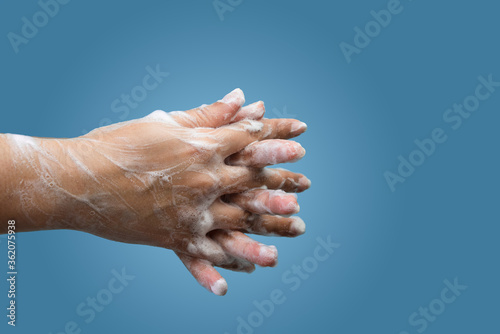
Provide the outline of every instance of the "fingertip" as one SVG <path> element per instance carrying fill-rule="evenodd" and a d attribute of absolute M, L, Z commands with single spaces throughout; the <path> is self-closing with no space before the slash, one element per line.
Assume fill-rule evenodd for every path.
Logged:
<path fill-rule="evenodd" d="M 264 103 L 262 101 L 258 101 L 240 108 L 238 112 L 236 113 L 231 121 L 233 123 L 246 119 L 254 120 L 258 120 L 262 119 L 263 115 L 264 115 L 265 111 Z"/>
<path fill-rule="evenodd" d="M 272 198 L 271 200 L 269 213 L 273 214 L 284 215 L 289 215 L 298 213 L 300 209 L 299 205 L 297 202 L 297 198 L 296 194 L 290 193 L 286 193 L 281 190 L 271 190 L 270 193 Z"/>
<path fill-rule="evenodd" d="M 256 102 L 256 110 L 254 116 L 256 120 L 260 119 L 264 116 L 265 112 L 265 105 L 263 101 L 260 101 Z"/>
<path fill-rule="evenodd" d="M 306 154 L 306 150 L 303 146 L 299 144 L 300 148 L 299 146 L 297 157 L 297 160 L 299 160 L 303 158 Z"/>
<path fill-rule="evenodd" d="M 311 180 L 309 179 L 305 176 L 301 176 L 299 179 L 299 187 L 300 191 L 303 191 L 309 189 L 311 186 Z"/>
<path fill-rule="evenodd" d="M 241 106 L 245 103 L 245 99 L 243 91 L 239 88 L 236 88 L 225 96 L 224 95 L 223 99 L 219 101 L 229 105 L 236 105 Z"/>
<path fill-rule="evenodd" d="M 245 113 L 244 118 L 256 120 L 260 120 L 264 115 L 265 111 L 264 101 L 259 101 L 254 103 L 253 103 L 242 108 L 242 112 L 244 109 Z"/>
<path fill-rule="evenodd" d="M 219 296 L 223 296 L 227 293 L 228 289 L 228 287 L 227 283 L 225 279 L 221 277 L 210 286 L 212 292 L 217 295 Z"/>
<path fill-rule="evenodd" d="M 299 121 L 297 121 L 292 124 L 290 131 L 293 136 L 297 136 L 303 133 L 307 130 L 307 124 L 303 122 Z"/>
<path fill-rule="evenodd" d="M 289 214 L 296 214 L 300 212 L 300 205 L 295 201 L 291 201 L 288 206 L 288 209 L 287 214 L 289 211 Z"/>
<path fill-rule="evenodd" d="M 300 160 L 305 156 L 306 152 L 305 148 L 299 143 L 294 141 L 289 141 L 290 148 L 288 152 L 289 158 L 282 162 L 286 162 L 293 163 Z"/>
<path fill-rule="evenodd" d="M 306 230 L 306 226 L 303 220 L 299 217 L 292 217 L 293 221 L 290 226 L 290 232 L 296 236 L 298 236 L 304 234 Z"/>
<path fill-rule="evenodd" d="M 256 269 L 255 265 L 253 264 L 250 265 L 252 266 L 249 266 L 246 272 L 246 273 L 250 274 L 254 272 Z"/>
<path fill-rule="evenodd" d="M 259 253 L 260 266 L 274 267 L 276 265 L 278 256 L 278 252 L 276 247 L 272 245 L 270 246 L 265 245 L 261 245 Z"/>

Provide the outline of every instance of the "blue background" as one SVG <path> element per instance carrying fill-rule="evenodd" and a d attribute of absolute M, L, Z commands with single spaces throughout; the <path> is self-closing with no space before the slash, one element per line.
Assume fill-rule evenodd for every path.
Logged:
<path fill-rule="evenodd" d="M 312 189 L 300 195 L 301 215 L 308 225 L 306 234 L 297 239 L 257 238 L 278 246 L 281 260 L 277 268 L 258 268 L 252 275 L 222 271 L 230 286 L 226 297 L 213 296 L 198 285 L 171 251 L 144 246 L 121 244 L 74 231 L 31 232 L 18 235 L 18 327 L 10 328 L 2 310 L 1 333 L 60 333 L 68 321 L 76 321 L 83 333 L 237 333 L 237 317 L 247 318 L 256 309 L 252 302 L 266 300 L 274 289 L 282 290 L 286 298 L 254 333 L 416 333 L 420 326 L 410 326 L 407 317 L 440 296 L 446 278 L 468 287 L 427 329 L 425 333 L 498 333 L 500 308 L 499 232 L 499 187 L 500 91 L 493 94 L 455 131 L 441 119 L 445 110 L 474 92 L 480 75 L 500 80 L 499 3 L 492 1 L 402 1 L 404 9 L 348 64 L 338 45 L 343 41 L 353 44 L 355 26 L 362 27 L 371 20 L 370 11 L 387 8 L 387 1 L 245 1 L 219 18 L 211 1 L 70 1 L 16 54 L 6 36 L 10 32 L 20 33 L 23 15 L 30 19 L 40 8 L 35 0 L 1 3 L 0 8 L 2 100 L 0 132 L 52 137 L 74 137 L 110 121 L 114 123 L 123 120 L 110 109 L 111 102 L 141 83 L 148 66 L 157 66 L 171 74 L 124 118 L 133 120 L 155 110 L 183 110 L 216 100 L 237 86 L 245 90 L 247 101 L 265 100 L 268 117 L 290 115 L 308 123 L 308 132 L 298 139 L 308 151 L 305 159 L 287 168 L 307 174 L 313 181 Z M 427 138 L 435 127 L 442 127 L 449 139 L 392 193 L 382 175 L 388 170 L 396 172 L 399 154 L 407 157 L 416 147 L 413 140 Z M 107 286 L 112 270 L 123 268 L 136 278 L 88 325 L 75 311 L 77 305 Z M 342 246 L 294 291 L 281 279 L 284 272 L 313 254 L 318 236 L 329 236 Z M 1 305 L 7 307 L 7 283 L 3 278 L 0 285 Z M 0 249 L 6 253 L 6 238 L 0 238 Z"/>

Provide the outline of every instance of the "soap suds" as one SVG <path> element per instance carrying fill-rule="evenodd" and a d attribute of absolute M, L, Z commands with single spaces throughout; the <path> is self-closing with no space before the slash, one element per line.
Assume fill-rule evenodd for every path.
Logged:
<path fill-rule="evenodd" d="M 290 226 L 290 232 L 292 232 L 294 234 L 300 235 L 304 234 L 306 230 L 306 226 L 304 222 L 301 218 L 297 217 L 292 217 L 290 218 L 294 220 L 293 221 Z"/>
<path fill-rule="evenodd" d="M 182 121 L 194 125 L 208 110 L 205 104 L 196 109 L 199 114 L 179 112 L 167 113 L 159 109 L 140 119 L 123 122 L 100 128 L 74 140 L 78 146 L 66 146 L 66 141 L 57 141 L 56 150 L 51 150 L 44 139 L 18 135 L 7 135 L 15 166 L 30 169 L 34 177 L 19 185 L 16 193 L 20 198 L 21 207 L 28 220 L 43 214 L 47 223 L 54 224 L 58 220 L 64 221 L 70 227 L 105 236 L 115 240 L 130 242 L 131 234 L 136 242 L 156 242 L 158 246 L 170 248 L 199 258 L 211 260 L 204 265 L 221 265 L 239 270 L 253 271 L 253 264 L 243 259 L 231 256 L 217 242 L 206 236 L 219 223 L 210 210 L 215 200 L 239 183 L 248 170 L 225 165 L 220 149 L 228 137 L 221 134 L 224 129 L 193 129 L 179 125 Z M 264 129 L 264 123 L 257 120 L 263 116 L 265 109 L 262 101 L 241 109 L 246 113 L 244 119 L 227 127 L 227 129 L 256 134 Z M 255 159 L 273 164 L 290 157 L 290 146 L 270 141 L 261 146 L 260 151 L 255 151 Z M 73 211 L 70 221 L 41 209 L 41 199 L 53 202 Z M 272 213 L 270 206 L 275 199 L 283 199 L 291 195 L 279 190 L 268 192 L 267 204 L 254 199 L 251 204 L 262 212 Z M 274 263 L 277 257 L 276 247 L 262 245 L 259 250 L 254 245 L 254 253 L 258 252 L 260 257 Z M 220 102 L 233 105 L 244 103 L 244 96 L 239 88 L 224 97 Z M 221 278 L 211 285 L 203 284 L 216 294 L 223 295 L 227 290 L 227 282 Z M 300 220 L 295 220 L 289 228 L 297 233 L 303 233 L 306 225 Z M 235 238 L 227 244 L 231 248 L 236 248 L 242 240 Z M 234 114 L 221 112 L 218 117 L 226 121 Z M 140 127 L 141 123 L 162 123 L 157 126 Z M 152 132 L 149 137 L 142 135 L 141 130 Z M 291 210 L 298 206 L 291 202 L 287 203 Z M 162 240 L 156 241 L 162 233 L 166 234 Z M 192 269 L 191 262 L 187 261 L 186 267 Z M 269 234 L 262 227 L 261 234 Z M 265 132 L 271 133 L 272 129 L 267 128 Z M 300 130 L 302 125 L 294 125 Z"/>
<path fill-rule="evenodd" d="M 215 282 L 215 283 L 211 285 L 211 291 L 215 294 L 219 296 L 222 296 L 226 294 L 227 292 L 228 286 L 226 281 L 222 278 L 221 278 Z"/>
<path fill-rule="evenodd" d="M 241 89 L 237 88 L 231 92 L 229 93 L 220 100 L 217 102 L 221 102 L 226 104 L 230 104 L 243 105 L 245 102 L 245 98 L 243 93 Z"/>
<path fill-rule="evenodd" d="M 246 119 L 248 120 L 242 121 L 243 129 L 251 133 L 255 133 L 260 131 L 263 129 L 264 125 L 262 122 L 254 120 Z"/>
<path fill-rule="evenodd" d="M 266 260 L 266 261 L 273 262 L 277 259 L 278 255 L 278 252 L 276 247 L 272 245 L 271 246 L 261 245 L 259 255 L 259 257 Z"/>

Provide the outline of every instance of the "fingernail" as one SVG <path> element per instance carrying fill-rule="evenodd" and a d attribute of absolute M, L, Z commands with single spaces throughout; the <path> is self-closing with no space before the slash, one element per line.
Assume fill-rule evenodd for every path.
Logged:
<path fill-rule="evenodd" d="M 293 160 L 289 161 L 291 163 L 296 162 L 300 160 L 305 156 L 306 152 L 306 151 L 300 144 L 295 142 L 298 148 L 296 148 L 297 151 L 296 156 Z"/>
<path fill-rule="evenodd" d="M 245 101 L 244 95 L 241 89 L 237 88 L 225 96 L 224 97 L 221 101 L 222 102 L 228 104 L 232 104 L 243 105 Z"/>
<path fill-rule="evenodd" d="M 256 102 L 248 106 L 250 109 L 247 118 L 254 119 L 258 119 L 262 118 L 265 112 L 265 109 L 264 102 L 260 101 L 258 102 Z"/>
<path fill-rule="evenodd" d="M 300 147 L 298 156 L 301 158 L 303 158 L 305 156 L 306 152 L 305 148 L 301 145 Z"/>
<path fill-rule="evenodd" d="M 211 285 L 211 291 L 215 294 L 219 296 L 222 296 L 226 294 L 228 288 L 227 283 L 223 278 L 219 278 L 215 283 Z"/>
<path fill-rule="evenodd" d="M 272 246 L 262 245 L 259 252 L 259 258 L 260 258 L 265 261 L 264 262 L 274 265 L 275 261 L 276 261 L 278 256 L 278 252 L 276 247 L 272 245 L 270 245 Z"/>
<path fill-rule="evenodd" d="M 302 175 L 299 179 L 299 188 L 304 190 L 310 188 L 311 184 L 311 182 L 307 177 L 303 176 Z"/>
<path fill-rule="evenodd" d="M 305 223 L 304 222 L 301 218 L 297 217 L 292 217 L 293 221 L 294 220 L 290 226 L 290 232 L 296 235 L 301 235 L 305 233 L 306 227 Z"/>
<path fill-rule="evenodd" d="M 300 134 L 306 131 L 307 129 L 307 124 L 303 122 L 294 122 L 292 125 L 291 129 L 291 133 L 294 135 Z"/>
<path fill-rule="evenodd" d="M 300 211 L 300 207 L 299 204 L 293 201 L 291 203 L 290 201 L 288 206 L 289 208 L 289 212 L 290 210 L 291 214 L 296 214 Z"/>

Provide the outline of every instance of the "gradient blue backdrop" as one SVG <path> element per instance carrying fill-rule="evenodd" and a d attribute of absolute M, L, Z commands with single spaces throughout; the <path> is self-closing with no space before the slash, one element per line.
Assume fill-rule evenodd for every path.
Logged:
<path fill-rule="evenodd" d="M 308 174 L 314 186 L 299 198 L 308 233 L 297 239 L 257 238 L 278 246 L 281 260 L 277 268 L 260 268 L 251 275 L 222 271 L 230 286 L 226 297 L 217 297 L 201 289 L 170 250 L 123 244 L 72 231 L 26 233 L 18 236 L 18 326 L 14 329 L 6 325 L 7 285 L 3 278 L 0 285 L 1 333 L 60 333 L 68 321 L 76 321 L 83 333 L 237 333 L 237 316 L 245 318 L 256 309 L 252 302 L 269 298 L 270 291 L 281 288 L 286 298 L 254 333 L 418 333 L 408 322 L 408 316 L 440 296 L 444 279 L 457 280 L 469 288 L 426 329 L 426 333 L 498 333 L 500 307 L 499 232 L 499 188 L 500 91 L 494 94 L 455 132 L 441 120 L 445 110 L 474 92 L 479 74 L 500 80 L 499 3 L 492 1 L 403 1 L 404 10 L 348 65 L 338 45 L 342 41 L 353 43 L 354 28 L 370 21 L 370 11 L 387 8 L 387 1 L 245 1 L 225 13 L 221 22 L 211 1 L 71 1 L 16 54 L 6 36 L 10 32 L 20 33 L 23 15 L 30 19 L 40 8 L 36 1 L 3 2 L 0 6 L 2 108 L 0 132 L 53 137 L 74 137 L 109 121 L 118 123 L 121 114 L 111 111 L 111 102 L 141 83 L 148 65 L 171 73 L 126 119 L 141 117 L 154 110 L 183 110 L 219 99 L 235 87 L 243 88 L 248 102 L 264 99 L 269 118 L 287 114 L 305 121 L 310 129 L 299 140 L 307 150 L 306 159 L 286 168 Z M 427 137 L 436 126 L 445 129 L 449 139 L 405 182 L 391 192 L 382 174 L 387 170 L 396 171 L 398 154 L 406 156 L 415 148 L 413 140 Z M 112 270 L 123 268 L 136 278 L 89 324 L 75 313 L 76 306 L 107 286 Z M 312 255 L 318 236 L 329 236 L 342 246 L 293 292 L 282 280 L 282 273 Z M 0 238 L 1 253 L 6 252 L 6 238 Z M 6 276 L 6 255 L 0 269 Z"/>

